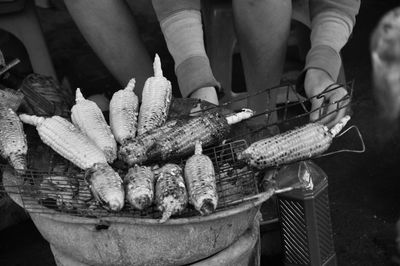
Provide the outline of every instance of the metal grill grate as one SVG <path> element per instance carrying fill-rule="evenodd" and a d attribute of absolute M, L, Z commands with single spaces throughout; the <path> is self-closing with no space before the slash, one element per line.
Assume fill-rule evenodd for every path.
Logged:
<path fill-rule="evenodd" d="M 43 212 L 53 210 L 74 215 L 92 217 L 115 216 L 122 216 L 152 218 L 160 218 L 160 212 L 153 206 L 143 211 L 133 210 L 127 202 L 124 209 L 117 213 L 109 212 L 97 205 L 91 198 L 91 194 L 84 180 L 84 173 L 67 161 L 56 154 L 39 140 L 37 135 L 33 134 L 34 141 L 28 140 L 29 146 L 29 152 L 28 156 L 29 168 L 25 173 L 18 176 L 24 182 L 12 191 L 21 195 L 25 209 L 30 212 Z M 301 126 L 309 121 L 310 109 L 310 101 L 314 98 L 325 98 L 325 94 L 343 87 L 337 84 L 328 87 L 320 94 L 310 98 L 303 98 L 296 94 L 293 83 L 286 86 L 286 101 L 281 102 L 275 109 L 257 114 L 250 120 L 260 116 L 264 116 L 269 119 L 273 113 L 277 113 L 279 119 L 275 122 L 271 122 L 262 128 L 254 129 L 246 127 L 246 123 L 241 123 L 232 126 L 232 133 L 226 143 L 203 150 L 212 160 L 215 168 L 219 201 L 216 212 L 232 208 L 258 193 L 258 185 L 256 181 L 257 172 L 236 160 L 236 154 L 247 147 L 247 143 L 251 143 L 272 133 L 271 128 L 276 125 L 281 133 L 297 126 Z M 353 84 L 349 83 L 345 86 L 349 93 L 337 102 L 328 103 L 317 110 L 321 114 L 320 119 L 330 114 L 349 107 Z M 126 174 L 127 168 L 120 162 L 112 164 L 122 177 Z M 199 215 L 190 205 L 179 217 L 189 217 Z M 258 94 L 271 92 L 283 86 L 266 89 L 247 97 L 257 97 Z M 290 91 L 299 98 L 294 100 L 289 98 Z M 176 162 L 183 167 L 185 159 Z M 0 195 L 7 189 L 0 187 Z M 335 108 L 327 108 L 330 104 Z M 39 144 L 34 147 L 33 143 Z"/>
<path fill-rule="evenodd" d="M 266 135 L 276 134 L 278 132 L 273 128 L 277 127 L 281 133 L 282 132 L 301 126 L 309 122 L 309 117 L 311 113 L 311 102 L 315 100 L 322 100 L 323 105 L 312 111 L 319 114 L 317 121 L 327 119 L 338 112 L 348 112 L 354 103 L 351 104 L 354 82 L 352 81 L 345 84 L 333 84 L 327 87 L 320 93 L 311 97 L 305 97 L 297 92 L 296 85 L 291 82 L 286 82 L 277 86 L 260 90 L 251 94 L 244 95 L 223 103 L 218 107 L 213 106 L 205 108 L 200 111 L 210 110 L 221 107 L 230 109 L 234 105 L 252 98 L 268 96 L 279 94 L 280 99 L 275 107 L 266 109 L 264 112 L 259 112 L 246 121 L 250 121 L 262 117 L 266 120 L 265 126 L 243 129 L 243 123 L 233 126 L 235 131 L 230 140 L 246 139 L 250 143 L 260 139 Z M 329 102 L 327 95 L 344 88 L 348 93 L 337 101 Z"/>
<path fill-rule="evenodd" d="M 84 179 L 84 172 L 80 170 L 48 148 L 44 153 L 46 156 L 49 152 L 49 157 L 48 169 L 39 171 L 32 168 L 21 174 L 16 174 L 23 184 L 13 188 L 8 187 L 0 188 L 12 193 L 18 193 L 21 197 L 25 210 L 29 212 L 40 213 L 51 213 L 55 210 L 66 214 L 87 217 L 102 217 L 109 216 L 147 218 L 153 218 L 157 219 L 161 217 L 161 214 L 154 205 L 143 211 L 134 210 L 127 201 L 124 208 L 120 212 L 116 213 L 109 212 L 97 205 L 93 199 Z M 204 150 L 204 154 L 208 155 L 211 159 L 215 168 L 219 200 L 216 212 L 232 208 L 243 202 L 243 199 L 249 196 L 256 195 L 258 192 L 255 174 L 246 166 L 236 160 L 236 154 L 246 148 L 247 144 L 244 140 L 240 140 L 209 148 Z M 178 217 L 184 217 L 199 216 L 198 212 L 190 206 Z M 30 167 L 37 165 L 38 158 L 38 154 L 32 152 L 28 159 Z M 117 169 L 122 178 L 127 171 Z M 182 160 L 179 164 L 183 167 L 186 160 Z"/>

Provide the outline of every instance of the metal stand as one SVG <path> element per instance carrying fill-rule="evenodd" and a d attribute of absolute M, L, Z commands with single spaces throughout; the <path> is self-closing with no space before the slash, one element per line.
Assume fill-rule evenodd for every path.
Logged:
<path fill-rule="evenodd" d="M 235 242 L 231 246 L 208 258 L 190 265 L 193 266 L 229 266 L 233 265 L 254 266 L 260 266 L 260 244 L 259 223 L 256 216 L 253 226 L 250 228 Z M 68 256 L 53 246 L 51 244 L 51 249 L 57 266 L 86 266 L 88 265 L 78 261 L 75 258 Z"/>
<path fill-rule="evenodd" d="M 313 181 L 314 186 L 310 189 L 295 190 L 278 195 L 278 201 L 280 217 L 282 238 L 284 243 L 285 266 L 291 266 L 309 265 L 312 266 L 332 266 L 337 265 L 336 256 L 334 248 L 333 236 L 328 195 L 328 182 L 327 175 L 314 163 L 308 161 L 303 163 L 307 169 L 303 174 L 308 174 Z M 296 164 L 287 166 L 281 170 L 277 180 L 281 178 L 293 179 L 291 176 L 300 174 L 300 164 Z"/>

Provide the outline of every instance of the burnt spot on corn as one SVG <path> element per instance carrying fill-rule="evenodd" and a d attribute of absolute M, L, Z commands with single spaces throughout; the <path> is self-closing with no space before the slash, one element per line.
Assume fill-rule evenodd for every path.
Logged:
<path fill-rule="evenodd" d="M 170 131 L 174 129 L 174 126 L 177 126 L 182 122 L 177 120 L 171 120 L 166 122 L 163 126 L 151 130 L 135 138 L 127 139 L 120 148 L 118 155 L 120 159 L 127 163 L 128 165 L 132 165 L 140 163 L 144 163 L 149 158 L 158 158 L 157 154 L 153 155 L 152 154 L 154 151 L 149 151 L 157 140 L 163 136 L 168 135 Z"/>
<path fill-rule="evenodd" d="M 214 212 L 215 210 L 215 206 L 211 199 L 204 199 L 202 203 L 200 209 L 200 213 L 203 215 L 208 215 Z"/>
<path fill-rule="evenodd" d="M 139 139 L 133 139 L 133 140 L 129 142 L 125 142 L 125 144 L 121 146 L 118 152 L 118 158 L 119 158 L 126 163 L 131 166 L 135 164 L 144 162 L 147 158 L 146 154 L 148 147 Z"/>
<path fill-rule="evenodd" d="M 136 206 L 140 206 L 140 210 L 142 210 L 151 205 L 152 203 L 152 199 L 150 199 L 150 197 L 146 195 L 147 196 L 142 196 L 135 199 L 135 204 Z"/>

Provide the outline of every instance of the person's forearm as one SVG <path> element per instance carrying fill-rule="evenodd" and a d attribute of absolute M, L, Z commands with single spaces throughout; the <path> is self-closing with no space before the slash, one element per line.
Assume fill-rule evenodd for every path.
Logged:
<path fill-rule="evenodd" d="M 355 16 L 357 15 L 360 5 L 360 0 L 310 0 L 311 30 L 311 48 L 307 56 L 305 69 L 314 68 L 322 69 L 327 72 L 333 80 L 337 79 L 341 64 L 341 60 L 339 54 L 341 50 L 347 42 L 349 38 L 355 23 Z"/>
<path fill-rule="evenodd" d="M 153 0 L 152 2 L 168 47 L 168 49 L 174 60 L 175 64 L 175 69 L 181 93 L 183 97 L 187 97 L 198 89 L 205 87 L 217 87 L 218 83 L 213 76 L 208 58 L 205 50 L 203 36 L 202 22 L 200 10 L 200 0 Z"/>

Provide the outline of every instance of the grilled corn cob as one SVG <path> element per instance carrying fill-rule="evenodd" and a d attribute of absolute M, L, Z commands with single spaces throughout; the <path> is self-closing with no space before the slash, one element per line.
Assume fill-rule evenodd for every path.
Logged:
<path fill-rule="evenodd" d="M 203 143 L 204 146 L 212 145 L 226 138 L 230 131 L 230 124 L 237 123 L 244 119 L 251 117 L 254 113 L 250 110 L 241 111 L 243 112 L 226 117 L 217 112 L 206 112 L 200 116 L 194 117 L 183 123 L 174 127 L 169 134 L 165 135 L 160 139 L 156 141 L 154 145 L 148 150 L 147 155 L 148 159 L 159 159 L 164 160 L 193 153 L 194 149 L 194 142 L 198 140 Z"/>
<path fill-rule="evenodd" d="M 152 171 L 149 167 L 136 165 L 132 168 L 130 168 L 124 179 L 125 185 L 125 192 L 127 200 L 135 209 L 142 210 L 148 207 L 153 203 L 154 195 L 154 175 Z"/>
<path fill-rule="evenodd" d="M 25 170 L 27 166 L 26 165 L 27 143 L 26 138 L 24 131 L 23 126 L 17 114 L 10 108 L 0 106 L 0 154 L 3 158 L 7 159 L 10 164 L 14 169 L 19 170 Z"/>
<path fill-rule="evenodd" d="M 160 219 L 160 223 L 163 223 L 169 219 L 171 215 L 178 214 L 184 210 L 187 205 L 188 197 L 183 177 L 182 176 L 182 169 L 178 165 L 174 164 L 166 164 L 161 168 L 157 170 L 158 176 L 155 188 L 155 198 L 156 204 L 158 208 L 162 213 L 162 218 Z"/>
<path fill-rule="evenodd" d="M 258 141 L 252 144 L 245 150 L 238 154 L 238 159 L 245 161 L 250 165 L 258 169 L 262 169 L 283 164 L 287 164 L 295 161 L 302 160 L 321 154 L 327 150 L 332 142 L 333 138 L 337 135 L 346 124 L 350 118 L 348 115 L 343 118 L 330 130 L 324 125 L 316 123 L 310 123 L 297 129 L 291 130 L 281 134 Z"/>
<path fill-rule="evenodd" d="M 78 128 L 92 140 L 104 153 L 109 163 L 112 163 L 116 158 L 117 149 L 117 145 L 113 135 L 112 136 L 111 130 L 104 118 L 103 114 L 100 109 L 95 102 L 91 101 L 85 99 L 80 91 L 79 87 L 76 91 L 76 103 L 71 109 L 71 119 L 74 125 Z"/>
<path fill-rule="evenodd" d="M 153 65 L 154 71 L 154 76 L 147 79 L 144 86 L 142 94 L 142 102 L 139 113 L 138 126 L 138 135 L 141 135 L 150 130 L 157 127 L 161 126 L 166 120 L 171 102 L 172 94 L 172 90 L 171 83 L 163 76 L 160 59 L 156 53 Z"/>
<path fill-rule="evenodd" d="M 116 141 L 121 144 L 125 141 L 124 140 L 130 137 L 135 137 L 136 132 L 137 128 L 138 102 L 138 98 L 134 92 L 135 83 L 135 79 L 131 79 L 125 89 L 117 91 L 113 95 L 111 99 L 109 108 L 110 110 L 109 116 L 110 124 L 111 129 Z"/>
<path fill-rule="evenodd" d="M 21 114 L 20 117 L 21 121 L 28 124 L 36 126 L 36 128 L 42 141 L 63 157 L 71 162 L 80 168 L 85 170 L 90 168 L 97 163 L 106 163 L 107 161 L 103 152 L 85 135 L 80 131 L 71 123 L 67 120 L 59 116 L 55 116 L 48 118 L 40 117 L 32 115 Z"/>
<path fill-rule="evenodd" d="M 126 163 L 131 166 L 135 164 L 142 163 L 147 160 L 147 152 L 154 143 L 161 137 L 169 134 L 176 124 L 181 123 L 176 120 L 170 120 L 160 127 L 151 130 L 142 135 L 138 136 L 135 138 L 128 138 L 120 148 L 119 147 L 118 156 L 119 158 Z"/>
<path fill-rule="evenodd" d="M 16 112 L 24 100 L 24 94 L 19 90 L 17 91 L 12 89 L 6 88 L 4 89 L 0 89 L 0 106 L 3 106 L 11 108 L 12 110 Z"/>
<path fill-rule="evenodd" d="M 189 201 L 201 215 L 209 215 L 216 209 L 218 200 L 214 167 L 210 158 L 206 155 L 202 154 L 202 148 L 201 143 L 197 141 L 195 145 L 195 154 L 189 158 L 186 162 L 184 170 L 184 175 L 187 188 L 189 196 Z"/>
<path fill-rule="evenodd" d="M 114 171 L 112 167 L 106 163 L 98 163 L 100 164 L 95 164 L 92 168 L 88 169 L 85 174 L 85 178 L 88 183 L 93 196 L 105 209 L 113 211 L 118 211 L 122 209 L 124 205 L 124 200 L 125 196 L 121 178 L 118 173 Z"/>

